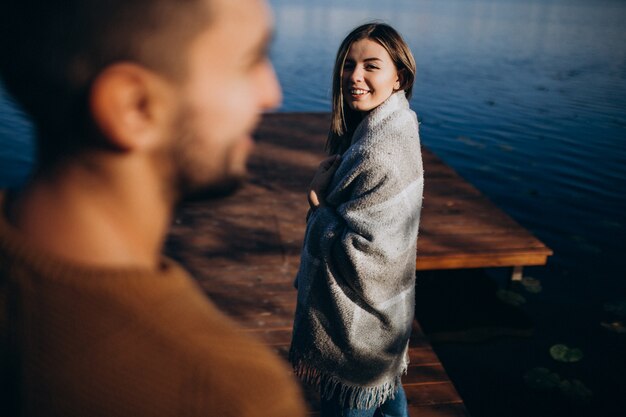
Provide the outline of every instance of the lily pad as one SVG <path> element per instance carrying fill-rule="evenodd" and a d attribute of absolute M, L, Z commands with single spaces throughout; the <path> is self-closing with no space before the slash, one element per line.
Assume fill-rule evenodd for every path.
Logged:
<path fill-rule="evenodd" d="M 584 402 L 588 402 L 591 398 L 593 396 L 592 391 L 587 388 L 581 381 L 576 379 L 570 380 L 562 380 L 559 386 L 560 391 L 565 395 L 572 399 Z"/>
<path fill-rule="evenodd" d="M 541 281 L 535 278 L 529 277 L 523 277 L 521 281 L 521 283 L 525 290 L 531 293 L 538 293 L 542 291 L 542 288 Z"/>
<path fill-rule="evenodd" d="M 626 317 L 626 300 L 620 300 L 622 301 L 612 302 L 608 302 L 604 304 L 604 309 L 606 312 L 614 314 L 621 317 Z"/>
<path fill-rule="evenodd" d="M 583 354 L 581 350 L 577 348 L 570 348 L 567 346 L 562 344 L 553 345 L 550 349 L 550 354 L 556 361 L 569 363 L 574 362 L 578 362 L 583 358 Z"/>
<path fill-rule="evenodd" d="M 539 390 L 547 390 L 560 387 L 561 383 L 561 379 L 559 375 L 553 372 L 546 368 L 540 367 L 536 367 L 529 371 L 524 375 L 524 380 L 531 388 Z"/>
<path fill-rule="evenodd" d="M 496 292 L 496 296 L 503 302 L 515 306 L 519 306 L 525 303 L 526 299 L 521 295 L 516 292 L 512 291 L 506 290 L 501 289 Z"/>
<path fill-rule="evenodd" d="M 600 322 L 601 326 L 612 332 L 620 334 L 622 334 L 626 333 L 626 325 L 621 321 L 614 321 L 612 322 Z"/>

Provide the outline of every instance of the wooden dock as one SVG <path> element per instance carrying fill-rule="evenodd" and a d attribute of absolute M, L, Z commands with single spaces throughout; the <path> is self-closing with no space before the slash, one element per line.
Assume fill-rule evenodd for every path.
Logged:
<path fill-rule="evenodd" d="M 246 330 L 264 341 L 281 355 L 286 356 L 290 340 L 296 296 L 292 283 L 298 267 L 308 205 L 305 194 L 313 174 L 324 155 L 322 151 L 329 119 L 327 114 L 305 113 L 267 114 L 257 132 L 258 145 L 250 164 L 251 180 L 235 195 L 220 201 L 188 203 L 179 211 L 167 245 L 170 254 L 184 263 L 194 274 L 213 301 L 242 324 Z M 418 250 L 417 269 L 439 269 L 496 266 L 519 266 L 544 264 L 551 251 L 492 204 L 475 189 L 424 148 L 426 180 L 425 196 Z M 416 321 L 410 347 L 411 366 L 403 381 L 409 402 L 411 415 L 423 417 L 459 417 L 468 415 L 463 403 Z M 307 392 L 313 416 L 317 407 L 316 393 Z"/>

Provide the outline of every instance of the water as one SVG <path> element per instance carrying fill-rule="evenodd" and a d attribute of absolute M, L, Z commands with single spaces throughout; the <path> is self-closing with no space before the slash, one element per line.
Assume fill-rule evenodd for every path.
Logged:
<path fill-rule="evenodd" d="M 24 182 L 28 175 L 33 164 L 34 158 L 34 143 L 33 145 L 34 131 L 32 125 L 26 116 L 12 99 L 6 92 L 0 81 L 0 189 L 6 187 L 19 185 Z"/>
<path fill-rule="evenodd" d="M 483 0 L 366 0 L 338 1 L 272 0 L 276 21 L 276 35 L 271 54 L 284 91 L 284 101 L 279 111 L 329 111 L 330 79 L 336 47 L 351 28 L 373 18 L 389 22 L 405 36 L 415 55 L 419 70 L 411 106 L 420 114 L 422 142 L 555 251 L 546 267 L 526 268 L 526 273 L 542 280 L 543 292 L 525 295 L 528 301 L 523 309 L 537 324 L 533 338 L 503 340 L 477 345 L 441 345 L 436 349 L 473 416 L 548 416 L 585 414 L 592 408 L 594 415 L 615 415 L 613 410 L 624 406 L 626 334 L 615 334 L 601 327 L 599 322 L 620 318 L 605 312 L 604 303 L 626 300 L 626 196 L 626 2 L 615 0 Z M 0 94 L 0 187 L 22 181 L 32 160 L 31 129 L 21 116 L 6 105 L 6 97 Z M 581 380 L 593 393 L 593 406 L 585 406 L 558 393 L 543 395 L 526 388 L 521 375 L 534 366 L 544 366 L 560 372 L 564 377 Z M 547 353 L 550 346 L 558 342 L 581 348 L 586 356 L 580 363 L 570 365 L 556 364 Z"/>

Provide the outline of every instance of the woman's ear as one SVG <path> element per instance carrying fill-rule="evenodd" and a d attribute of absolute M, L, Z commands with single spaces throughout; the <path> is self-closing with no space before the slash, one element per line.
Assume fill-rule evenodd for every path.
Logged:
<path fill-rule="evenodd" d="M 400 69 L 402 70 L 397 71 L 397 79 L 394 85 L 394 90 L 396 91 L 400 90 L 402 85 L 404 85 L 405 75 L 405 69 Z"/>
<path fill-rule="evenodd" d="M 162 90 L 164 81 L 154 73 L 138 65 L 129 63 L 119 63 L 108 67 L 97 76 L 90 90 L 89 101 L 92 118 L 108 144 L 119 150 L 128 151 L 149 146 L 162 135 L 165 124 L 163 107 L 167 104 Z"/>

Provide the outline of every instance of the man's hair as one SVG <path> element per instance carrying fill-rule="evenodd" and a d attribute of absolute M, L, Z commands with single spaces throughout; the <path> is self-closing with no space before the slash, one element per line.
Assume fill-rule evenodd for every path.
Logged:
<path fill-rule="evenodd" d="M 404 90 L 406 97 L 410 100 L 416 73 L 416 63 L 409 47 L 399 33 L 392 27 L 384 23 L 376 22 L 370 22 L 357 27 L 350 32 L 342 42 L 337 53 L 333 73 L 332 105 L 331 122 L 326 148 L 329 154 L 342 153 L 347 149 L 352 139 L 352 135 L 360 120 L 359 112 L 352 110 L 345 105 L 342 88 L 342 79 L 345 61 L 352 45 L 360 40 L 367 39 L 377 42 L 387 51 L 401 77 L 400 90 Z"/>
<path fill-rule="evenodd" d="M 133 62 L 173 80 L 181 79 L 185 75 L 184 52 L 191 39 L 207 26 L 211 14 L 207 0 L 3 0 L 0 9 L 0 73 L 7 89 L 31 116 L 37 129 L 38 143 L 38 164 L 40 168 L 57 164 L 65 156 L 74 154 L 84 149 L 102 144 L 94 130 L 88 103 L 89 91 L 94 80 L 107 67 L 118 62 Z"/>

